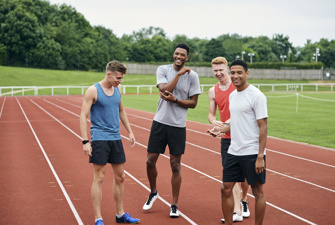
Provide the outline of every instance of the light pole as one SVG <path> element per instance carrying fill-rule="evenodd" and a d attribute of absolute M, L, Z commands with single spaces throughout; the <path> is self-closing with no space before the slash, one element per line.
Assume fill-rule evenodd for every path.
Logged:
<path fill-rule="evenodd" d="M 246 52 L 245 51 L 242 51 L 241 55 L 242 53 L 242 58 L 240 59 L 244 60 L 244 57 L 243 57 Z"/>
<path fill-rule="evenodd" d="M 285 55 L 280 55 L 280 59 L 281 57 L 283 64 L 286 57 L 287 59 L 287 56 Z"/>
<path fill-rule="evenodd" d="M 239 59 L 241 57 L 238 55 L 237 54 L 235 59 Z"/>
<path fill-rule="evenodd" d="M 316 48 L 316 53 L 313 54 L 314 57 L 312 58 L 314 59 L 315 56 L 315 60 L 317 63 L 317 57 L 321 55 L 319 53 L 320 49 L 318 48 Z"/>
<path fill-rule="evenodd" d="M 255 56 L 255 53 L 248 53 L 248 55 L 250 58 L 250 63 L 252 63 L 252 57 Z"/>

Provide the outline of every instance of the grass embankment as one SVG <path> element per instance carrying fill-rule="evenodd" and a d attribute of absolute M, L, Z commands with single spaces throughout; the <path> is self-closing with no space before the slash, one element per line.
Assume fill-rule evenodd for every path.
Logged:
<path fill-rule="evenodd" d="M 268 123 L 268 135 L 327 147 L 335 148 L 334 128 L 335 126 L 335 92 L 288 92 L 282 91 L 277 93 L 269 92 L 265 92 L 268 100 L 268 112 L 269 116 Z M 35 69 L 4 67 L 0 67 L 0 86 L 83 86 L 89 86 L 103 79 L 105 73 L 74 71 L 62 71 Z M 145 111 L 156 112 L 159 96 L 156 94 L 146 95 L 125 95 L 122 97 L 124 106 Z M 208 107 L 208 97 L 206 93 L 199 96 L 198 107 L 189 110 L 187 119 L 204 123 L 208 123 L 207 119 Z M 155 85 L 157 79 L 152 75 L 135 75 L 127 74 L 123 81 L 123 85 Z M 286 83 L 315 83 L 319 81 L 297 81 L 253 80 L 248 81 L 253 84 L 269 83 L 273 84 Z M 217 82 L 216 78 L 204 78 L 200 77 L 200 84 L 214 84 Z M 127 89 L 127 93 L 136 93 L 135 90 Z M 77 92 L 71 92 L 71 94 L 81 94 L 81 90 Z M 39 91 L 39 94 L 51 94 L 46 92 Z M 155 87 L 153 92 L 158 92 Z M 297 99 L 296 93 L 300 94 Z M 59 95 L 65 93 L 55 93 Z"/>

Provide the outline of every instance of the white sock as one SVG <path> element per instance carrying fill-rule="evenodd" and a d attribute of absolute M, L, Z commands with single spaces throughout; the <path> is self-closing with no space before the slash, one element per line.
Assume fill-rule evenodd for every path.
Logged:
<path fill-rule="evenodd" d="M 116 215 L 118 219 L 119 218 L 123 217 L 123 216 L 125 213 L 121 215 Z"/>
<path fill-rule="evenodd" d="M 94 221 L 97 222 L 99 220 L 104 220 L 101 218 L 99 218 Z"/>

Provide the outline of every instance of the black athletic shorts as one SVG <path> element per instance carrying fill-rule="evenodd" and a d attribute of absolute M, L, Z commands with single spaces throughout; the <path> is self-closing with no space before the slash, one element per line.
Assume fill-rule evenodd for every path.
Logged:
<path fill-rule="evenodd" d="M 160 122 L 154 121 L 153 121 L 150 133 L 150 135 L 148 143 L 148 147 L 147 151 L 150 153 L 159 153 L 164 154 L 167 145 L 169 146 L 170 154 L 173 155 L 177 155 L 184 154 L 185 150 L 186 134 L 186 129 L 184 126 L 183 128 L 175 127 L 159 123 Z"/>
<path fill-rule="evenodd" d="M 224 165 L 224 161 L 226 157 L 227 153 L 227 152 L 228 151 L 231 141 L 230 137 L 229 139 L 222 138 L 221 141 L 221 154 L 222 162 L 222 166 Z"/>
<path fill-rule="evenodd" d="M 265 170 L 261 173 L 257 175 L 255 169 L 255 163 L 257 158 L 257 154 L 255 155 L 237 156 L 227 153 L 226 158 L 224 162 L 223 176 L 222 181 L 225 182 L 244 182 L 246 178 L 249 185 L 254 185 L 260 180 L 262 184 L 264 184 L 266 175 L 266 170 Z M 265 155 L 264 157 L 265 167 L 266 167 Z"/>
<path fill-rule="evenodd" d="M 126 161 L 123 145 L 121 140 L 115 140 L 113 141 L 92 141 L 91 145 L 92 147 L 92 156 L 89 157 L 89 162 L 94 164 L 105 165 L 108 163 L 112 164 L 123 163 Z"/>

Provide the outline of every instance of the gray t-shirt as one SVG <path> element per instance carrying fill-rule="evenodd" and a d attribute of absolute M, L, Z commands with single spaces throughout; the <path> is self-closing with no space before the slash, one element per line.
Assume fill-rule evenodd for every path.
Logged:
<path fill-rule="evenodd" d="M 186 118 L 188 109 L 172 102 L 165 101 L 161 97 L 158 103 L 158 107 L 155 115 L 154 120 L 160 123 L 176 127 L 186 127 Z M 186 73 L 180 77 L 176 86 L 173 92 L 172 92 L 174 96 L 180 100 L 187 100 L 192 96 L 201 94 L 200 88 L 200 84 L 198 74 L 194 71 L 192 69 L 190 73 Z M 165 65 L 158 67 L 156 75 L 157 79 L 157 85 L 163 83 L 168 83 L 175 77 L 178 72 L 174 69 L 173 64 Z"/>

